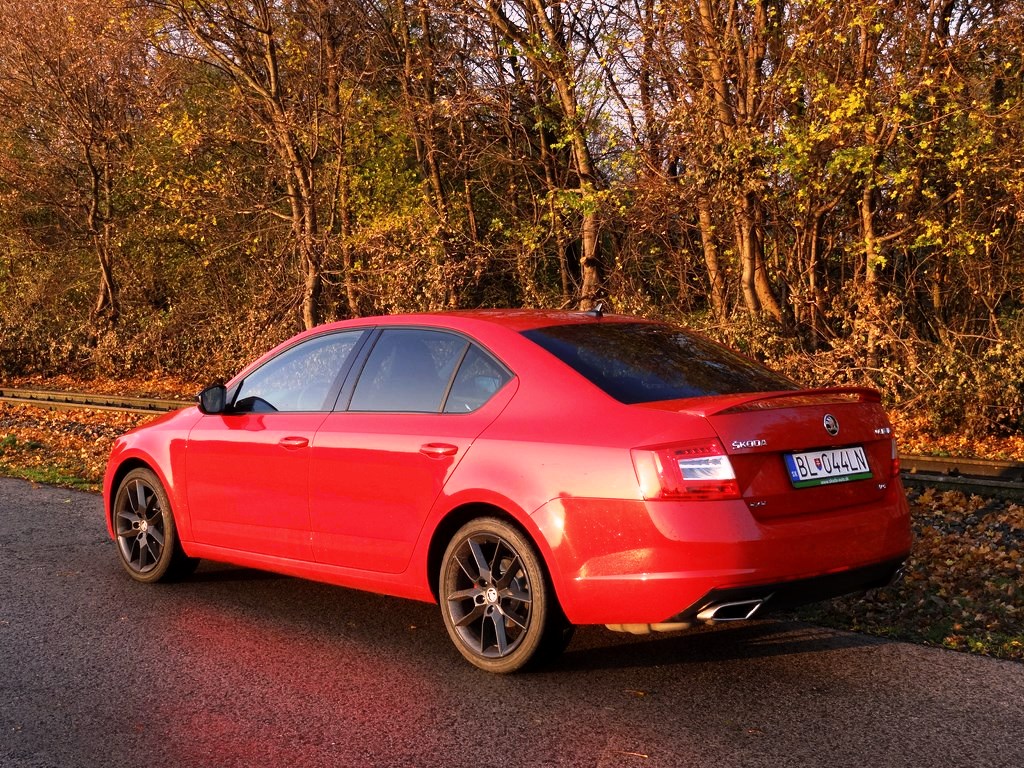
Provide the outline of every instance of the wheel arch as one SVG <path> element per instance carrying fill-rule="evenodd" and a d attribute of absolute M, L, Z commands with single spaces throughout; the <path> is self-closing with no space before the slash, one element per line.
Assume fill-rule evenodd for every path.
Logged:
<path fill-rule="evenodd" d="M 474 519 L 485 517 L 497 518 L 516 528 L 534 548 L 551 588 L 552 595 L 560 610 L 564 612 L 557 578 L 553 570 L 550 556 L 537 533 L 506 509 L 489 502 L 468 502 L 451 509 L 435 528 L 432 534 L 426 558 L 427 579 L 430 591 L 435 601 L 439 601 L 439 590 L 440 570 L 445 551 L 457 531 L 468 522 Z"/>
<path fill-rule="evenodd" d="M 137 456 L 124 459 L 117 467 L 111 477 L 111 490 L 106 500 L 105 514 L 108 526 L 112 526 L 114 510 L 114 503 L 121 484 L 127 474 L 136 469 L 145 468 L 155 473 L 162 484 L 164 481 L 160 474 L 153 464 Z"/>
<path fill-rule="evenodd" d="M 105 479 L 104 507 L 104 515 L 110 537 L 114 538 L 114 527 L 113 523 L 114 505 L 119 487 L 129 473 L 140 468 L 150 470 L 157 478 L 168 498 L 178 531 L 179 539 L 188 540 L 189 536 L 185 535 L 190 529 L 187 511 L 184 507 L 183 499 L 179 498 L 176 486 L 162 469 L 161 464 L 146 453 L 133 451 L 122 456 L 113 469 L 108 468 Z"/>

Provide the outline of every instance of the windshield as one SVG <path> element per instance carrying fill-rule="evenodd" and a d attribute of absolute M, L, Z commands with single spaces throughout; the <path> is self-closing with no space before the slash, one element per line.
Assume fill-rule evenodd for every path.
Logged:
<path fill-rule="evenodd" d="M 699 336 L 671 326 L 647 323 L 617 323 L 588 323 L 549 327 L 527 331 L 522 334 L 561 360 L 620 402 L 631 404 L 723 394 L 792 390 L 799 388 L 793 382 L 747 358 Z"/>

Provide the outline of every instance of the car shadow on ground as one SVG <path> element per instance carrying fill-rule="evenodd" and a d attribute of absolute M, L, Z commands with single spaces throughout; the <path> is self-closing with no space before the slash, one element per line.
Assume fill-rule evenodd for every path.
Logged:
<path fill-rule="evenodd" d="M 433 653 L 448 642 L 437 606 L 328 585 L 257 570 L 203 561 L 198 571 L 178 586 L 192 591 L 190 600 L 216 605 L 225 613 L 257 605 L 270 622 L 284 621 L 296 626 L 316 627 L 324 634 L 337 636 L 339 644 L 362 640 L 370 646 L 391 646 L 394 652 Z M 708 663 L 798 655 L 876 646 L 890 642 L 884 639 L 819 627 L 794 620 L 784 613 L 777 618 L 697 627 L 680 632 L 639 636 L 613 632 L 597 626 L 581 626 L 564 654 L 536 672 L 575 672 Z M 415 625 L 428 635 L 413 637 L 408 630 Z M 373 617 L 373 621 L 352 621 L 356 616 Z M 401 648 L 406 643 L 419 649 Z"/>
<path fill-rule="evenodd" d="M 291 577 L 278 573 L 212 562 L 203 560 L 195 573 L 182 580 L 186 582 L 212 584 L 217 583 L 240 582 L 275 581 L 283 580 Z"/>
<path fill-rule="evenodd" d="M 876 646 L 892 642 L 884 639 L 819 627 L 784 618 L 709 626 L 702 626 L 680 632 L 639 636 L 611 632 L 597 627 L 584 627 L 557 663 L 566 670 L 607 669 L 717 662 L 785 656 Z"/>

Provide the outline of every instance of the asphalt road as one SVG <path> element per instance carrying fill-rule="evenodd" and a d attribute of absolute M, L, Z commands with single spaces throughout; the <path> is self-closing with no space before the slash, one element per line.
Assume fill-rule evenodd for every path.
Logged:
<path fill-rule="evenodd" d="M 1024 666 L 772 620 L 645 640 L 583 628 L 556 669 L 499 678 L 470 668 L 450 645 L 435 606 L 376 596 L 205 562 L 191 580 L 173 586 L 139 586 L 123 574 L 102 523 L 99 497 L 0 478 L 0 767 L 368 766 L 719 766 L 1024 767 Z"/>

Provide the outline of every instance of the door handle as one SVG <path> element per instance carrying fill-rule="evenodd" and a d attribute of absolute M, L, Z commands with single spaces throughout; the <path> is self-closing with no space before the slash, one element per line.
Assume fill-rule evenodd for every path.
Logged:
<path fill-rule="evenodd" d="M 441 458 L 455 455 L 458 451 L 458 447 L 454 445 L 442 443 L 428 443 L 421 446 L 419 452 L 431 458 Z"/>
<path fill-rule="evenodd" d="M 289 436 L 280 439 L 278 444 L 287 449 L 295 449 L 307 447 L 309 443 L 308 439 L 306 437 L 296 436 Z"/>

